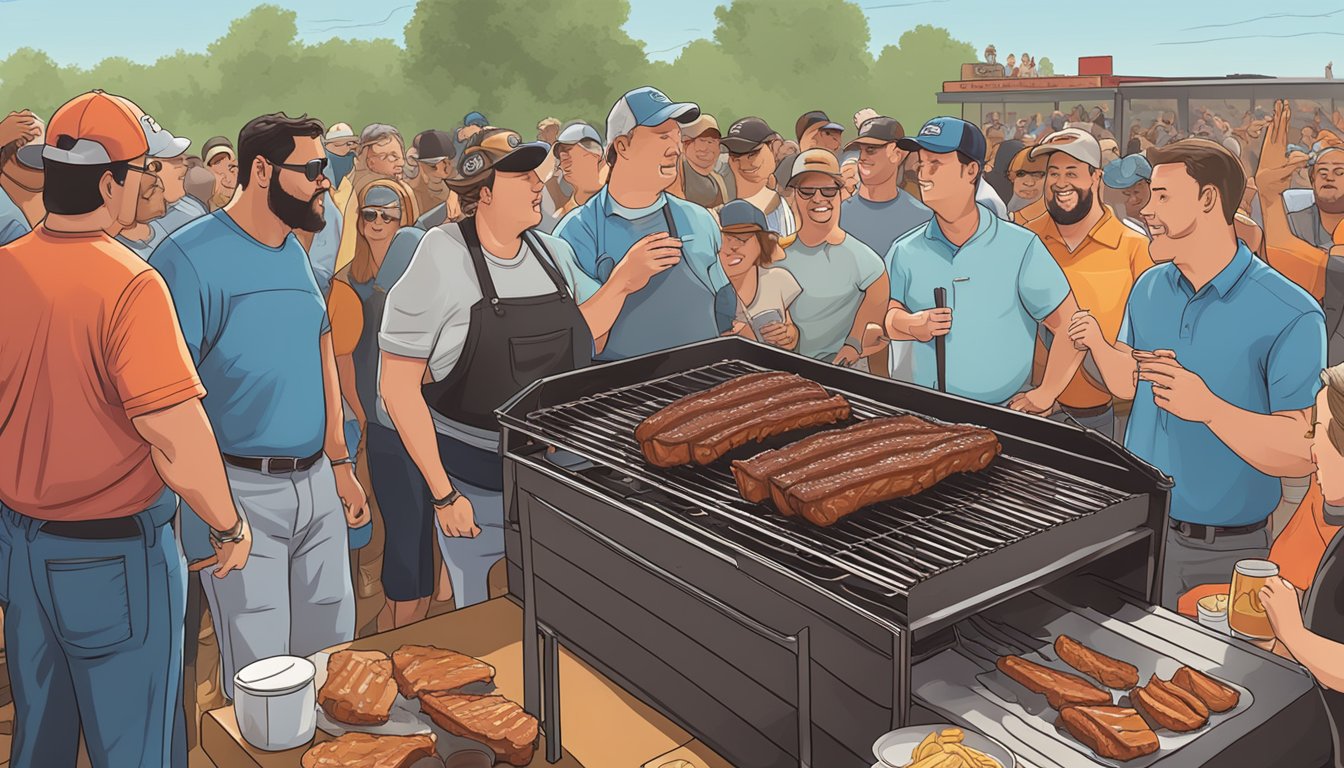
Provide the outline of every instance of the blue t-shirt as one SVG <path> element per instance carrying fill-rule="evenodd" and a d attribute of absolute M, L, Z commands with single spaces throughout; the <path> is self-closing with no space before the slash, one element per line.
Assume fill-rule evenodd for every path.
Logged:
<path fill-rule="evenodd" d="M 935 307 L 934 288 L 944 287 L 953 316 L 952 329 L 946 336 L 947 392 L 990 404 L 1002 404 L 1029 385 L 1039 323 L 1057 309 L 1070 293 L 1068 281 L 1054 258 L 1034 232 L 1000 219 L 984 206 L 978 206 L 979 221 L 976 233 L 958 249 L 945 238 L 935 218 L 896 241 L 887 257 L 892 297 L 913 313 Z M 930 388 L 937 386 L 936 346 L 933 342 L 897 341 L 892 343 L 913 345 L 913 383 Z"/>
<path fill-rule="evenodd" d="M 149 224 L 155 231 L 160 241 L 186 224 L 208 213 L 208 208 L 189 195 L 184 196 L 168 206 L 164 215 Z"/>
<path fill-rule="evenodd" d="M 326 411 L 319 337 L 331 331 L 326 309 L 302 245 L 291 234 L 278 249 L 258 243 L 220 209 L 185 226 L 163 241 L 149 261 L 162 274 L 172 295 L 184 337 L 208 393 L 203 402 L 222 453 L 250 457 L 307 457 L 323 449 Z"/>
<path fill-rule="evenodd" d="M 873 202 L 855 194 L 841 204 L 841 226 L 845 232 L 861 241 L 880 256 L 884 257 L 889 253 L 894 242 L 915 228 L 933 219 L 933 212 L 912 194 L 902 190 L 891 201 Z"/>
<path fill-rule="evenodd" d="M 14 241 L 32 231 L 23 212 L 1 187 L 0 190 L 0 246 Z"/>
<path fill-rule="evenodd" d="M 1229 264 L 1198 293 L 1172 262 L 1147 269 L 1132 288 L 1118 340 L 1140 351 L 1172 350 L 1181 366 L 1200 376 L 1215 396 L 1241 409 L 1261 414 L 1306 409 L 1314 403 L 1325 363 L 1326 345 L 1323 311 L 1310 295 L 1252 255 L 1243 243 Z M 1127 449 L 1172 477 L 1175 483 L 1170 502 L 1171 518 L 1189 523 L 1237 528 L 1264 520 L 1281 500 L 1280 479 L 1261 473 L 1239 457 L 1204 424 L 1182 420 L 1154 404 L 1152 383 L 1139 381 L 1124 442 Z"/>

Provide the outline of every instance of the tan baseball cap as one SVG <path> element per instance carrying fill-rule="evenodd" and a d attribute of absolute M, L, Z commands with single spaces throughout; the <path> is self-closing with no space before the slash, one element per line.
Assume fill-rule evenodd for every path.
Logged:
<path fill-rule="evenodd" d="M 800 153 L 794 160 L 788 184 L 792 186 L 797 178 L 804 174 L 813 172 L 826 174 L 838 181 L 843 181 L 838 160 L 829 150 L 815 148 Z"/>
<path fill-rule="evenodd" d="M 1103 166 L 1102 151 L 1098 140 L 1089 132 L 1075 128 L 1067 128 L 1048 135 L 1044 141 L 1031 149 L 1029 155 L 1031 159 L 1041 158 L 1055 152 L 1063 152 L 1076 159 L 1098 169 Z"/>
<path fill-rule="evenodd" d="M 716 120 L 712 115 L 702 113 L 695 121 L 682 126 L 682 134 L 683 140 L 694 140 L 711 130 L 721 138 L 722 133 Z"/>

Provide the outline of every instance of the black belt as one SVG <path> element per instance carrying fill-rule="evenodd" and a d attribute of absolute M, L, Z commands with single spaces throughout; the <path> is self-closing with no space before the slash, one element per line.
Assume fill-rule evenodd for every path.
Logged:
<path fill-rule="evenodd" d="M 1113 406 L 1110 402 L 1106 404 L 1094 407 L 1077 408 L 1061 404 L 1062 409 L 1075 418 L 1092 418 L 1101 416 L 1113 410 Z"/>
<path fill-rule="evenodd" d="M 64 538 L 87 540 L 104 540 L 136 538 L 141 536 L 141 529 L 133 516 L 109 519 L 84 521 L 53 521 L 42 524 L 40 532 Z"/>
<path fill-rule="evenodd" d="M 1204 539 L 1210 531 L 1216 536 L 1236 535 L 1253 533 L 1264 529 L 1269 523 L 1268 518 L 1260 522 L 1238 527 L 1228 527 L 1208 526 L 1173 520 L 1168 521 L 1170 528 L 1189 538 Z"/>
<path fill-rule="evenodd" d="M 318 463 L 324 453 L 320 451 L 306 458 L 278 457 L 241 457 L 224 454 L 223 459 L 228 465 L 274 475 L 279 474 L 285 474 L 307 470 Z"/>

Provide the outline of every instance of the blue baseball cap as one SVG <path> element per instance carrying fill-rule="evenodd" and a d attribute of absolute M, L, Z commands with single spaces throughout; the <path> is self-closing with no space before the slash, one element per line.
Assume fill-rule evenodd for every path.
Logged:
<path fill-rule="evenodd" d="M 474 111 L 467 114 L 463 120 L 463 126 L 473 126 L 488 127 L 489 123 L 485 116 L 479 112 Z"/>
<path fill-rule="evenodd" d="M 983 166 L 987 149 L 985 137 L 979 128 L 970 122 L 952 117 L 937 117 L 926 122 L 915 136 L 902 138 L 896 142 L 899 148 L 909 151 L 916 151 L 922 149 L 939 154 L 945 154 L 960 151 Z"/>
<path fill-rule="evenodd" d="M 629 91 L 615 103 L 607 119 L 607 149 L 619 137 L 628 135 L 637 127 L 655 127 L 672 118 L 682 124 L 692 123 L 700 116 L 700 110 L 697 104 L 673 102 L 658 89 L 646 86 Z"/>
<path fill-rule="evenodd" d="M 1152 168 L 1148 160 L 1141 154 L 1136 153 L 1112 161 L 1106 164 L 1103 169 L 1103 182 L 1106 187 L 1118 190 L 1128 189 L 1141 181 L 1151 180 Z"/>
<path fill-rule="evenodd" d="M 730 232 L 741 233 L 770 231 L 764 213 L 750 203 L 740 199 L 728 202 L 719 210 L 720 230 Z"/>

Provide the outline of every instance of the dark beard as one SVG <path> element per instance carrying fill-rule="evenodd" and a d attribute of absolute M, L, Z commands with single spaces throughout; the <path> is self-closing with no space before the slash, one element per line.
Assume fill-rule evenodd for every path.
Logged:
<path fill-rule="evenodd" d="M 1065 226 L 1075 224 L 1086 218 L 1093 208 L 1094 196 L 1091 188 L 1085 191 L 1078 188 L 1078 204 L 1071 210 L 1066 210 L 1060 207 L 1055 203 L 1053 193 L 1045 196 L 1047 209 L 1050 216 L 1056 223 Z"/>
<path fill-rule="evenodd" d="M 285 225 L 293 229 L 314 233 L 321 231 L 325 225 L 324 215 L 314 210 L 314 203 L 326 193 L 320 191 L 307 201 L 292 195 L 282 189 L 278 179 L 274 177 L 268 191 L 268 207 Z"/>

